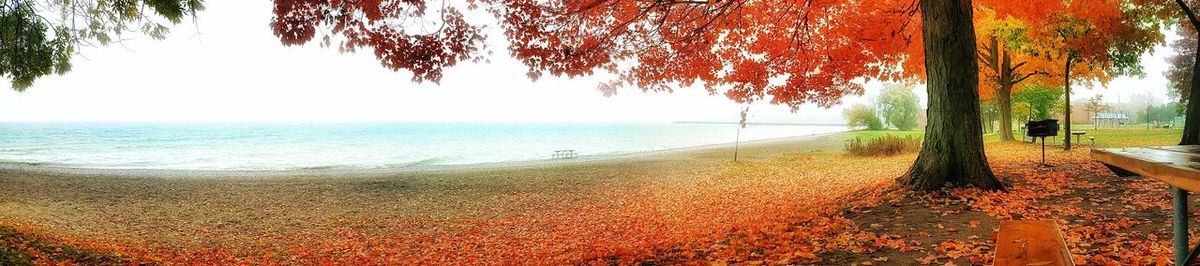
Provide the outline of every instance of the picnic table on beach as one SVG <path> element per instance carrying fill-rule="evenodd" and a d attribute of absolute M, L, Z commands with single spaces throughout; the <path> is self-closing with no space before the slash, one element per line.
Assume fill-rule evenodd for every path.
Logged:
<path fill-rule="evenodd" d="M 1200 145 L 1179 146 L 1140 147 L 1126 148 L 1091 149 L 1091 157 L 1103 163 L 1119 176 L 1128 176 L 1139 175 L 1166 183 L 1172 186 L 1169 190 L 1173 197 L 1173 242 L 1176 265 L 1192 265 L 1200 253 L 1200 246 L 1189 251 L 1188 244 L 1188 208 L 1187 204 L 1188 192 L 1200 192 Z"/>
<path fill-rule="evenodd" d="M 552 159 L 567 159 L 576 158 L 578 155 L 575 150 L 556 150 L 552 156 Z"/>

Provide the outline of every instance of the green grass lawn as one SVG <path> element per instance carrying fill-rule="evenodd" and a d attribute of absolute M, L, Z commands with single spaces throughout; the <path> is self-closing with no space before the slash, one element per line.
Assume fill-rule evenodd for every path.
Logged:
<path fill-rule="evenodd" d="M 1147 129 L 1143 127 L 1107 128 L 1092 129 L 1091 125 L 1074 125 L 1071 129 L 1079 131 L 1079 130 L 1088 132 L 1083 137 L 1083 144 L 1090 144 L 1088 137 L 1095 137 L 1095 143 L 1097 147 L 1118 147 L 1141 146 L 1153 146 L 1174 145 L 1178 144 L 1182 134 L 1182 128 L 1163 129 L 1159 128 L 1155 128 Z"/>
<path fill-rule="evenodd" d="M 1148 129 L 1143 126 L 1132 125 L 1121 128 L 1103 128 L 1093 129 L 1092 125 L 1072 125 L 1072 131 L 1087 131 L 1082 138 L 1082 147 L 1091 147 L 1090 137 L 1095 137 L 1095 147 L 1119 147 L 1176 145 L 1182 134 L 1182 128 L 1173 128 L 1169 129 L 1155 128 Z M 867 140 L 889 135 L 895 135 L 903 137 L 913 136 L 918 137 L 923 136 L 924 130 L 905 131 L 885 130 L 873 131 L 869 130 L 852 131 L 844 135 L 845 140 L 860 138 Z M 992 142 L 999 141 L 999 135 L 995 133 L 988 133 L 983 136 L 985 142 Z M 1056 143 L 1061 143 L 1064 134 L 1060 133 Z M 1013 135 L 1020 139 L 1022 135 L 1015 131 Z"/>

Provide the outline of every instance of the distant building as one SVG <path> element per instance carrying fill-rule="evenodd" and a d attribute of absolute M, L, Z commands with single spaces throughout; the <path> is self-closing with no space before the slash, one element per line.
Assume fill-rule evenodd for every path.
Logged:
<path fill-rule="evenodd" d="M 1128 114 L 1123 112 L 1101 111 L 1102 112 L 1097 112 L 1091 117 L 1091 121 L 1098 126 L 1118 127 L 1125 124 L 1129 123 L 1131 120 Z"/>
<path fill-rule="evenodd" d="M 1071 99 L 1072 106 L 1071 109 L 1071 122 L 1074 124 L 1082 124 L 1095 123 L 1097 122 L 1091 118 L 1095 115 L 1086 109 L 1085 104 L 1089 100 L 1085 98 Z M 1063 111 L 1061 106 L 1056 105 L 1052 110 L 1056 113 L 1055 117 L 1060 120 L 1060 123 L 1064 122 L 1061 112 Z"/>

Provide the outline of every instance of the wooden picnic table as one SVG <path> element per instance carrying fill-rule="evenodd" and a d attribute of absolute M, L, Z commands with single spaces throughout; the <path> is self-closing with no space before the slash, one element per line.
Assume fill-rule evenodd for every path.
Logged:
<path fill-rule="evenodd" d="M 1200 246 L 1189 251 L 1188 246 L 1188 208 L 1187 204 L 1188 192 L 1200 192 L 1200 145 L 1180 146 L 1141 147 L 1125 148 L 1091 149 L 1091 157 L 1103 163 L 1120 176 L 1126 176 L 1139 175 L 1167 183 L 1171 186 L 1170 191 L 1173 196 L 1173 241 L 1176 265 L 1192 265 L 1195 261 L 1200 250 Z"/>
<path fill-rule="evenodd" d="M 1071 131 L 1070 134 L 1076 136 L 1076 144 L 1081 144 L 1081 137 L 1087 133 L 1086 131 Z"/>

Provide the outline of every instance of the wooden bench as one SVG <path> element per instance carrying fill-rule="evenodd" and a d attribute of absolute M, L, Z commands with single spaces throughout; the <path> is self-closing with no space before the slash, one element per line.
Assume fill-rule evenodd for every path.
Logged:
<path fill-rule="evenodd" d="M 1033 265 L 1062 266 L 1069 266 L 1074 265 L 1059 229 L 1054 221 L 1019 221 L 1007 220 L 1001 222 L 996 245 L 997 249 L 993 265 L 1000 266 L 1016 265 L 1021 266 Z"/>
<path fill-rule="evenodd" d="M 1200 254 L 1200 247 L 1188 249 L 1188 201 L 1189 191 L 1194 192 L 1200 191 L 1200 145 L 1184 146 L 1172 146 L 1094 149 L 1090 152 L 1093 158 L 1103 163 L 1119 176 L 1131 176 L 1138 175 L 1166 183 L 1171 186 L 1169 191 L 1173 199 L 1172 224 L 1175 265 L 1192 265 Z"/>

